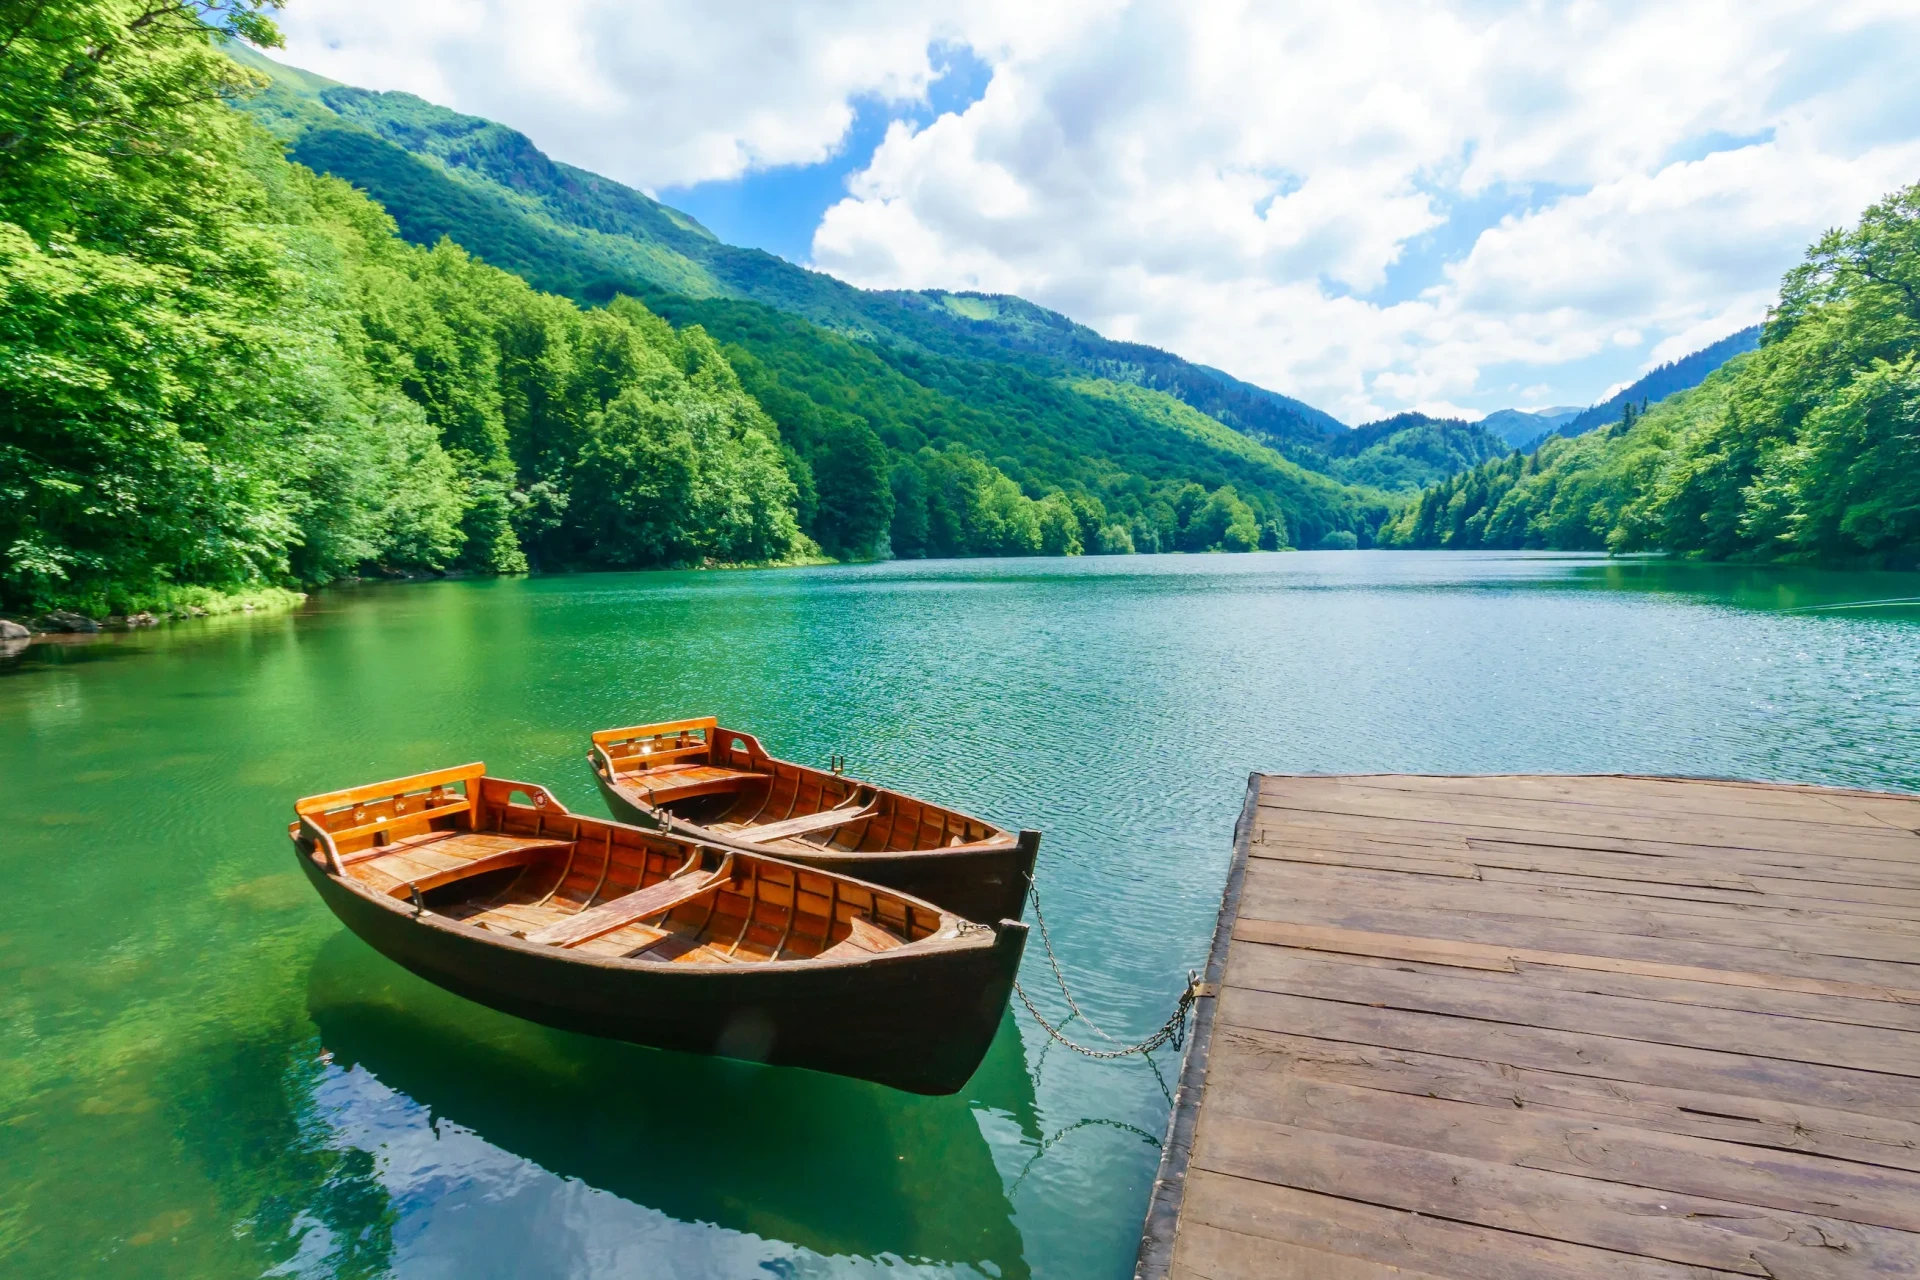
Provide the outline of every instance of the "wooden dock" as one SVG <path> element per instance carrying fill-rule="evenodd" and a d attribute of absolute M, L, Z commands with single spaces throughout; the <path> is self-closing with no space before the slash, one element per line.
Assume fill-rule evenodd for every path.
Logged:
<path fill-rule="evenodd" d="M 1207 976 L 1219 995 L 1200 1001 L 1136 1273 L 1145 1280 L 1371 1280 L 1375 1277 L 1565 1278 L 1920 1276 L 1920 797 L 1732 782 L 1626 777 L 1257 776 L 1252 779 Z"/>

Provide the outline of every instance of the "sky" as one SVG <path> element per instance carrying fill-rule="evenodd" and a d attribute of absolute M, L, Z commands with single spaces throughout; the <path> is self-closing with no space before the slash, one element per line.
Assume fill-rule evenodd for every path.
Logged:
<path fill-rule="evenodd" d="M 1647 370 L 1759 320 L 1810 240 L 1920 175 L 1920 3 L 1913 0 L 1504 2 L 1492 0 L 1295 0 L 1257 5 L 1196 0 L 701 0 L 289 0 L 283 61 L 365 88 L 402 90 L 519 128 L 551 155 L 655 194 L 733 242 L 758 246 L 864 287 L 975 290 L 1023 295 L 1115 338 L 1146 342 L 1312 403 L 1354 424 L 1406 409 L 1473 417 L 1498 408 L 1590 404 Z"/>

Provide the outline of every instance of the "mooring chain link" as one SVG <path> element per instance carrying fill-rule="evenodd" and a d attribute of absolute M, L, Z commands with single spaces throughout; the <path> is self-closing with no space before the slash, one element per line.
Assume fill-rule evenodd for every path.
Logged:
<path fill-rule="evenodd" d="M 1050 940 L 1050 933 L 1043 913 L 1036 883 L 1030 881 L 1029 896 L 1040 933 L 1044 951 L 1060 991 L 1070 1010 L 1097 1035 L 1104 1039 L 1111 1040 L 1115 1039 L 1091 1021 L 1079 1007 L 1071 995 Z"/>
<path fill-rule="evenodd" d="M 1076 1043 L 1043 1016 L 1016 978 L 1013 985 L 1015 992 L 1034 1019 L 1052 1039 L 1089 1058 L 1107 1060 L 1148 1053 L 1170 1043 L 1176 1049 L 1183 1046 L 1187 1014 L 1201 992 L 1200 973 L 1190 969 L 1186 987 L 1165 1024 L 1149 1037 L 1134 1044 L 1110 1049 L 1098 1049 Z M 1072 1013 L 1103 1039 L 1114 1039 L 1089 1020 L 1071 996 L 1051 944 L 1036 886 L 1030 886 L 1030 896 L 1047 958 L 1061 992 Z"/>

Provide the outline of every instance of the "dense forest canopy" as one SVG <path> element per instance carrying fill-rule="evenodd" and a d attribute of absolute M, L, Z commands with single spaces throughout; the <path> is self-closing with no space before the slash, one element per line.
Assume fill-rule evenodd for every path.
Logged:
<path fill-rule="evenodd" d="M 70 604 L 101 613 L 166 602 L 171 587 L 324 582 L 363 568 L 519 571 L 533 558 L 599 563 L 775 559 L 797 549 L 793 487 L 772 425 L 711 340 L 694 328 L 680 333 L 630 300 L 588 313 L 446 244 L 428 251 L 399 240 L 386 213 L 343 183 L 286 163 L 276 143 L 226 104 L 250 78 L 208 43 L 210 27 L 272 39 L 255 5 L 147 5 L 96 0 L 66 6 L 7 5 L 14 27 L 3 51 L 13 145 L 0 178 L 0 285 L 6 292 L 0 388 L 0 593 L 12 605 Z"/>
<path fill-rule="evenodd" d="M 1726 363 L 1697 387 L 1638 410 L 1627 404 L 1620 423 L 1570 440 L 1551 439 L 1532 456 L 1494 460 L 1430 488 L 1380 532 L 1386 546 L 1679 552 L 1719 559 L 1911 565 L 1920 557 L 1920 213 L 1920 184 L 1872 205 L 1854 228 L 1827 232 L 1783 281 L 1779 303 L 1765 324 L 1758 349 Z"/>
<path fill-rule="evenodd" d="M 346 183 L 287 161 L 280 143 L 232 105 L 266 87 L 214 38 L 277 39 L 260 3 L 84 1 L 56 6 L 1 0 L 0 122 L 0 607 L 105 613 L 164 606 L 184 589 L 318 584 L 357 573 L 777 561 L 827 550 L 836 555 L 1062 554 L 1276 547 L 1336 530 L 1366 539 L 1389 511 L 1379 498 L 1323 480 L 1157 391 L 1077 386 L 1037 369 L 857 343 L 759 304 L 650 292 L 655 308 L 613 289 L 589 307 L 476 259 L 451 240 L 409 244 L 388 212 Z"/>

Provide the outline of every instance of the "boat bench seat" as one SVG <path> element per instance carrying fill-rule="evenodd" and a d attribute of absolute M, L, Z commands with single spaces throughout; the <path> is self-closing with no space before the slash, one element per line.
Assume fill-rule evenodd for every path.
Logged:
<path fill-rule="evenodd" d="M 649 800 L 655 795 L 664 793 L 679 798 L 736 790 L 744 783 L 765 778 L 764 774 L 748 770 L 737 770 L 708 765 L 697 764 L 684 766 L 670 765 L 660 768 L 616 775 L 616 785 L 632 787 Z"/>
<path fill-rule="evenodd" d="M 568 948 L 589 941 L 645 918 L 662 914 L 701 896 L 713 888 L 728 871 L 724 869 L 710 874 L 695 873 L 682 878 L 661 881 L 526 934 L 526 941 Z"/>
<path fill-rule="evenodd" d="M 876 809 L 874 804 L 834 809 L 774 823 L 743 826 L 730 833 L 730 838 L 739 843 L 758 844 L 830 830 L 872 817 Z"/>
<path fill-rule="evenodd" d="M 429 832 L 384 846 L 356 852 L 341 858 L 350 876 L 390 896 L 405 897 L 463 879 L 507 867 L 527 865 L 550 853 L 565 852 L 570 841 L 466 832 Z"/>

